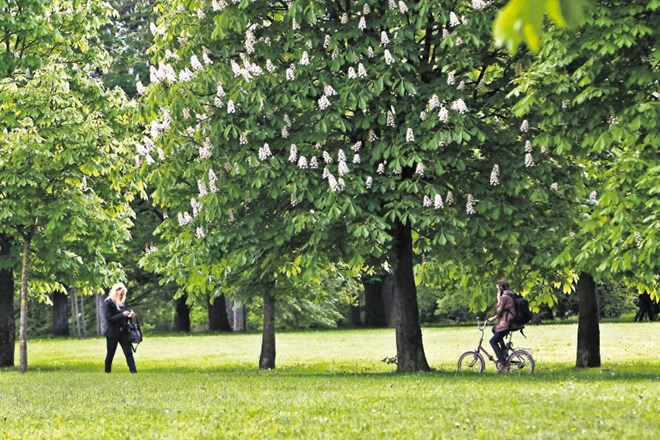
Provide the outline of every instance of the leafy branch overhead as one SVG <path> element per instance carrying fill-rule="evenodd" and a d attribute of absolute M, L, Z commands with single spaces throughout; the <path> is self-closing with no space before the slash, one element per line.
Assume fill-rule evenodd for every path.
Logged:
<path fill-rule="evenodd" d="M 546 13 L 553 24 L 561 28 L 575 29 L 583 22 L 585 9 L 590 4 L 589 0 L 510 0 L 507 4 L 498 14 L 493 27 L 494 38 L 499 46 L 505 46 L 511 53 L 515 53 L 520 44 L 524 43 L 532 52 L 537 53 L 541 45 L 541 39 L 544 33 L 544 20 Z"/>

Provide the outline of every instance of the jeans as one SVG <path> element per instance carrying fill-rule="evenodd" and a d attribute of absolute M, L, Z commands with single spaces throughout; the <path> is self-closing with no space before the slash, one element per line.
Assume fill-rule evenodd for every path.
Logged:
<path fill-rule="evenodd" d="M 501 365 L 504 365 L 506 361 L 504 354 L 507 348 L 504 342 L 505 336 L 509 334 L 509 330 L 506 330 L 497 332 L 493 326 L 493 331 L 494 335 L 490 340 L 491 347 L 492 347 Z"/>
<path fill-rule="evenodd" d="M 105 360 L 105 372 L 110 373 L 114 356 L 118 345 L 121 345 L 130 373 L 137 373 L 134 356 L 133 355 L 131 344 L 128 340 L 127 335 L 122 334 L 120 337 L 106 337 L 107 348 L 107 352 Z"/>

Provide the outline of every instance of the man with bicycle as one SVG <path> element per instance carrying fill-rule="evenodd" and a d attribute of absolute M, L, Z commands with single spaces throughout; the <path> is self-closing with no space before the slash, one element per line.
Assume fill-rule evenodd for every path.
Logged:
<path fill-rule="evenodd" d="M 505 294 L 510 291 L 510 287 L 509 282 L 505 279 L 501 279 L 496 283 L 497 291 L 497 303 L 496 314 L 492 317 L 487 319 L 487 324 L 497 319 L 498 323 L 493 328 L 494 336 L 490 339 L 490 343 L 499 361 L 498 372 L 505 371 L 508 367 L 506 364 L 506 357 L 505 353 L 507 349 L 503 340 L 511 330 L 515 330 L 512 326 L 512 320 L 515 316 L 515 304 L 512 296 Z"/>

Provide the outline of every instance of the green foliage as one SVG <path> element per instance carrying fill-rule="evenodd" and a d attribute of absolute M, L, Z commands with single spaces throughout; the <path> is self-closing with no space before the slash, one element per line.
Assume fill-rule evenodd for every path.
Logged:
<path fill-rule="evenodd" d="M 657 239 L 659 221 L 658 190 L 660 183 L 657 165 L 658 126 L 660 103 L 654 97 L 658 86 L 650 79 L 657 76 L 658 63 L 657 56 L 658 39 L 655 20 L 658 7 L 657 2 L 636 1 L 632 2 L 601 2 L 587 18 L 586 26 L 579 39 L 572 38 L 564 32 L 553 32 L 538 58 L 521 77 L 517 96 L 524 96 L 517 105 L 518 115 L 533 115 L 539 119 L 539 135 L 536 141 L 573 159 L 580 166 L 579 173 L 574 173 L 574 187 L 568 195 L 580 204 L 575 209 L 576 233 L 565 239 L 566 246 L 557 263 L 564 266 L 574 266 L 604 279 L 622 276 L 628 284 L 640 290 L 657 291 L 660 244 Z"/>
<path fill-rule="evenodd" d="M 117 86 L 121 87 L 130 98 L 137 97 L 138 93 L 136 85 L 138 81 L 147 85 L 149 81 L 149 56 L 146 52 L 152 43 L 152 36 L 149 30 L 149 25 L 156 17 L 152 0 L 109 0 L 109 2 L 118 13 L 114 20 L 102 29 L 101 34 L 106 50 L 110 53 L 113 59 L 108 71 L 103 73 L 104 83 L 110 88 Z"/>
<path fill-rule="evenodd" d="M 18 243 L 21 237 L 32 237 L 37 274 L 46 270 L 51 280 L 71 285 L 76 283 L 83 289 L 98 286 L 98 276 L 110 276 L 103 255 L 116 251 L 115 245 L 127 239 L 131 212 L 125 205 L 124 185 L 130 182 L 117 179 L 126 171 L 125 160 L 120 159 L 128 153 L 122 143 L 122 129 L 112 125 L 125 123 L 127 118 L 120 94 L 105 92 L 82 71 L 68 71 L 60 64 L 49 64 L 27 76 L 20 75 L 0 81 L 0 94 L 3 103 L 0 107 L 5 132 L 0 135 L 0 208 L 3 213 L 2 224 L 3 232 L 11 234 Z"/>
<path fill-rule="evenodd" d="M 560 196 L 549 188 L 563 172 L 554 156 L 526 144 L 527 134 L 519 130 L 523 121 L 511 114 L 510 79 L 515 67 L 502 51 L 495 50 L 489 31 L 495 8 L 476 10 L 471 2 L 428 1 L 387 5 L 370 0 L 346 9 L 344 4 L 296 1 L 280 5 L 263 2 L 207 3 L 171 0 L 157 6 L 161 16 L 154 26 L 152 81 L 141 106 L 148 131 L 141 154 L 141 171 L 154 189 L 152 199 L 168 216 L 157 231 L 165 243 L 142 262 L 195 296 L 221 288 L 245 298 L 260 293 L 247 282 L 281 276 L 319 280 L 327 261 L 343 261 L 355 269 L 397 265 L 391 254 L 393 228 L 399 224 L 410 224 L 415 234 L 415 251 L 429 261 L 466 260 L 464 269 L 472 269 L 489 260 L 494 274 L 527 273 L 526 283 L 533 285 L 553 258 L 562 218 L 551 210 L 562 204 Z M 490 284 L 496 276 L 473 270 L 474 283 Z M 482 308 L 486 300 L 475 292 L 474 304 Z"/>
<path fill-rule="evenodd" d="M 544 31 L 544 19 L 546 14 L 555 25 L 561 28 L 565 27 L 574 30 L 584 21 L 584 13 L 590 0 L 510 0 L 507 4 L 499 13 L 494 23 L 493 28 L 494 37 L 498 45 L 507 47 L 510 53 L 514 54 L 520 44 L 524 42 L 534 54 L 539 51 Z"/>

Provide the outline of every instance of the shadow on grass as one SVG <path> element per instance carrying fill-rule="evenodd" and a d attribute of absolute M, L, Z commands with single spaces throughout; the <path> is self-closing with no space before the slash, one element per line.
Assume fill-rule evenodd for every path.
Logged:
<path fill-rule="evenodd" d="M 138 374 L 157 375 L 199 375 L 206 376 L 213 375 L 232 376 L 257 379 L 262 378 L 324 378 L 328 379 L 367 378 L 374 380 L 423 380 L 431 382 L 436 380 L 447 381 L 459 380 L 463 381 L 467 379 L 476 382 L 512 381 L 530 383 L 547 383 L 571 381 L 576 382 L 637 382 L 642 381 L 657 382 L 660 378 L 660 362 L 609 364 L 603 367 L 583 369 L 561 364 L 538 367 L 533 374 L 496 374 L 495 369 L 487 369 L 482 373 L 460 373 L 451 368 L 439 368 L 427 373 L 397 373 L 394 369 L 387 371 L 375 368 L 362 367 L 354 364 L 297 364 L 284 366 L 271 370 L 261 370 L 252 364 L 226 364 L 213 367 L 175 364 L 165 365 L 155 365 L 151 362 L 141 367 L 138 360 Z M 103 365 L 99 363 L 85 363 L 50 365 L 40 364 L 30 366 L 25 374 L 60 373 L 64 372 L 78 374 L 104 374 Z M 114 363 L 112 375 L 129 375 L 127 365 Z M 0 374 L 14 373 L 19 374 L 18 367 L 0 368 Z"/>

